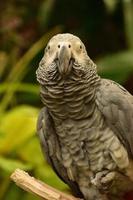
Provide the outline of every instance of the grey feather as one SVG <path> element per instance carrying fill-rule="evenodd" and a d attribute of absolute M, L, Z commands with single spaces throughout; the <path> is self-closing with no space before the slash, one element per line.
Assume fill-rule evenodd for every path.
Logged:
<path fill-rule="evenodd" d="M 97 93 L 97 97 L 96 101 L 99 109 L 104 116 L 107 123 L 118 137 L 128 151 L 129 155 L 133 158 L 133 99 L 132 95 L 121 86 L 113 81 L 105 79 L 101 79 L 101 83 L 98 89 Z"/>
<path fill-rule="evenodd" d="M 53 168 L 53 169 L 57 175 L 61 178 L 61 180 L 69 185 L 72 189 L 72 190 L 76 197 L 77 196 L 82 198 L 83 197 L 79 189 L 78 185 L 74 182 L 70 181 L 66 172 L 66 170 L 59 160 L 60 159 L 60 152 L 58 156 L 57 154 L 58 154 L 59 145 L 57 136 L 55 132 L 54 127 L 53 121 L 47 109 L 48 108 L 43 108 L 40 112 L 38 119 L 37 126 L 37 131 L 40 141 L 42 149 L 42 151 L 48 162 Z M 51 147 L 50 146 L 49 143 L 51 143 Z M 56 154 L 57 156 L 54 155 Z M 51 149 L 49 148 L 53 148 Z M 57 159 L 58 157 L 59 159 Z"/>

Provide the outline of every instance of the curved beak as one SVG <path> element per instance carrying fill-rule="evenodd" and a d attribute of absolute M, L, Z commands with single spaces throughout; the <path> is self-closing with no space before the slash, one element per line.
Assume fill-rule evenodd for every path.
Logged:
<path fill-rule="evenodd" d="M 66 45 L 62 45 L 59 50 L 57 55 L 58 65 L 58 69 L 60 74 L 63 75 L 69 74 L 70 70 L 71 72 L 72 64 L 72 59 L 73 61 L 72 57 L 72 53 L 70 48 Z"/>

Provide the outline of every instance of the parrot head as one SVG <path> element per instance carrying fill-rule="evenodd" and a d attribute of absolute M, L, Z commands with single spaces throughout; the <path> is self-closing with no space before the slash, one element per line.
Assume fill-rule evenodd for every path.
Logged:
<path fill-rule="evenodd" d="M 73 73 L 70 72 L 76 71 L 77 74 L 82 74 L 86 73 L 86 68 L 88 72 L 89 66 L 95 68 L 95 64 L 92 61 L 87 54 L 86 48 L 85 47 L 83 43 L 78 37 L 68 33 L 64 33 L 62 34 L 58 34 L 52 37 L 46 46 L 44 55 L 40 63 L 37 73 L 38 80 L 40 80 L 40 79 L 44 81 L 44 79 L 55 80 L 55 77 L 57 77 L 57 74 L 61 77 L 63 78 Z"/>
<path fill-rule="evenodd" d="M 74 71 L 74 68 L 75 66 L 76 70 L 80 69 L 81 71 L 84 66 L 89 66 L 90 63 L 93 63 L 87 54 L 86 49 L 83 43 L 78 37 L 73 35 L 69 33 L 64 33 L 62 34 L 58 34 L 52 37 L 46 46 L 44 55 L 40 63 L 40 65 L 41 69 L 45 71 L 45 75 L 46 74 L 46 70 L 49 74 L 53 71 L 55 75 L 55 71 L 59 73 L 61 77 L 65 77 L 70 74 L 73 69 Z"/>
<path fill-rule="evenodd" d="M 72 69 L 74 63 L 80 63 L 87 58 L 87 53 L 84 45 L 81 40 L 77 37 L 71 34 L 66 33 L 64 34 L 58 34 L 53 37 L 52 38 L 48 43 L 46 48 L 44 58 L 48 65 L 53 62 L 55 62 L 59 72 L 62 75 L 66 75 L 70 73 Z"/>

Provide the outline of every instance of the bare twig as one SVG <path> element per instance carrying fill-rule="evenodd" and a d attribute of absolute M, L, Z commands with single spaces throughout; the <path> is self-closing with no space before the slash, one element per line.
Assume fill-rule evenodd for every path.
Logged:
<path fill-rule="evenodd" d="M 17 169 L 12 173 L 11 178 L 18 186 L 26 191 L 36 195 L 46 200 L 79 200 L 79 199 L 74 197 L 74 196 L 66 194 L 44 183 L 38 180 L 33 177 L 32 177 L 26 172 L 22 170 L 18 169 Z"/>

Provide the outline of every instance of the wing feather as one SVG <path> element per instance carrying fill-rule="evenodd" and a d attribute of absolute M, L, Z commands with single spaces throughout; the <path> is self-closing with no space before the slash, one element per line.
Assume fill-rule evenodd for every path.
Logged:
<path fill-rule="evenodd" d="M 40 113 L 38 118 L 37 127 L 37 133 L 39 137 L 43 153 L 44 153 L 46 158 L 48 162 L 52 167 L 55 172 L 61 179 L 63 181 L 69 185 L 75 195 L 82 198 L 83 196 L 80 191 L 78 186 L 77 183 L 70 180 L 67 174 L 67 172 L 63 165 L 62 165 L 60 161 L 61 157 L 60 152 L 60 147 L 57 135 L 54 127 L 54 123 L 47 109 L 48 108 L 43 108 Z"/>
<path fill-rule="evenodd" d="M 108 125 L 118 137 L 126 148 L 129 154 L 129 155 L 133 157 L 133 97 L 127 90 L 117 83 L 113 81 L 105 79 L 101 79 L 101 84 L 97 91 L 96 96 L 96 102 L 99 109 L 103 115 L 105 119 L 105 120 Z"/>

